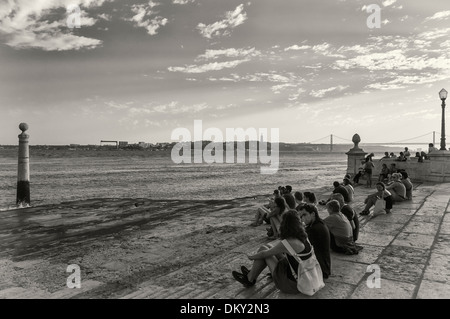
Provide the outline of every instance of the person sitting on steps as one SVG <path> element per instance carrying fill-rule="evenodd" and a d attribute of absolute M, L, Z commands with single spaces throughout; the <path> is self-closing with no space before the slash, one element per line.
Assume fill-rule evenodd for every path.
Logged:
<path fill-rule="evenodd" d="M 406 200 L 406 189 L 405 185 L 401 182 L 401 173 L 395 173 L 391 175 L 393 182 L 386 187 L 386 191 L 387 190 L 391 193 L 392 199 L 395 202 L 401 202 L 405 200 Z"/>
<path fill-rule="evenodd" d="M 269 203 L 262 206 L 258 208 L 256 213 L 255 216 L 254 222 L 251 223 L 250 226 L 257 226 L 261 225 L 265 221 L 269 224 L 271 223 L 270 222 L 267 218 L 267 216 L 272 210 L 276 208 L 276 205 L 274 201 L 276 197 L 277 198 L 280 197 L 279 191 L 277 189 L 273 191 L 273 196 L 269 199 Z"/>
<path fill-rule="evenodd" d="M 376 185 L 377 192 L 374 193 L 370 195 L 366 198 L 364 202 L 366 205 L 364 209 L 360 214 L 361 215 L 369 215 L 370 213 L 370 208 L 375 205 L 377 199 L 384 199 L 385 201 L 385 211 L 388 215 L 390 213 L 393 206 L 393 200 L 390 192 L 386 190 L 385 184 L 382 182 L 377 182 Z"/>
<path fill-rule="evenodd" d="M 256 254 L 247 255 L 249 259 L 253 261 L 251 269 L 241 265 L 241 272 L 236 271 L 232 271 L 232 276 L 246 288 L 253 286 L 256 282 L 258 277 L 267 266 L 272 276 L 275 285 L 280 291 L 290 294 L 298 294 L 297 282 L 292 274 L 290 266 L 294 269 L 298 269 L 298 263 L 295 259 L 287 250 L 282 242 L 278 241 L 261 246 Z M 309 241 L 305 229 L 300 220 L 296 210 L 290 210 L 283 214 L 280 229 L 280 239 L 289 241 L 288 242 L 298 254 L 307 254 L 312 251 L 312 246 Z M 311 254 L 299 258 L 306 260 L 312 256 Z"/>
<path fill-rule="evenodd" d="M 270 239 L 274 239 L 278 238 L 279 234 L 279 230 L 281 221 L 281 217 L 284 212 L 288 210 L 288 207 L 283 197 L 280 197 L 275 199 L 275 203 L 276 205 L 275 209 L 270 212 L 267 216 L 270 222 L 271 226 L 267 228 L 267 234 Z"/>
<path fill-rule="evenodd" d="M 328 199 L 326 200 L 322 200 L 318 203 L 321 205 L 326 205 L 331 199 L 331 195 L 337 193 L 342 194 L 343 198 L 346 203 L 350 201 L 349 194 L 346 188 L 337 181 L 334 181 L 333 184 L 334 189 L 333 189 L 332 193 Z"/>
<path fill-rule="evenodd" d="M 343 253 L 349 255 L 357 254 L 363 247 L 355 244 L 353 237 L 353 232 L 352 227 L 347 217 L 343 215 L 340 211 L 340 206 L 338 200 L 332 200 L 326 204 L 326 206 L 329 216 L 323 220 L 326 226 L 328 227 L 330 235 L 330 246 L 332 250 L 338 253 Z"/>

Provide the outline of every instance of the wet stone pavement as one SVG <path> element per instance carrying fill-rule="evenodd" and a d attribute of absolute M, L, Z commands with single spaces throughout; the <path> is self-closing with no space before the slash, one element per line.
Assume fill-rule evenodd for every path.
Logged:
<path fill-rule="evenodd" d="M 266 196 L 225 201 L 156 201 L 148 199 L 97 199 L 1 212 L 0 235 L 0 298 L 22 299 L 31 298 L 57 299 L 62 298 L 157 299 L 366 299 L 394 298 L 399 299 L 450 298 L 450 184 L 415 183 L 412 200 L 395 204 L 391 214 L 374 217 L 360 216 L 361 227 L 358 244 L 365 248 L 357 255 L 343 255 L 332 253 L 332 275 L 325 280 L 326 286 L 314 296 L 284 294 L 277 290 L 266 269 L 252 288 L 246 288 L 232 279 L 231 272 L 242 265 L 251 266 L 245 254 L 256 250 L 267 241 L 265 226 L 249 227 L 257 207 L 266 202 Z M 69 264 L 78 264 L 81 270 L 81 288 L 67 289 L 66 280 L 70 274 L 65 270 Z M 362 212 L 364 198 L 375 190 L 359 185 L 355 190 L 353 206 L 357 212 Z M 376 286 L 374 269 L 379 269 L 380 285 Z M 326 217 L 325 207 L 319 205 L 320 217 Z M 327 197 L 330 191 L 321 191 L 319 200 Z"/>

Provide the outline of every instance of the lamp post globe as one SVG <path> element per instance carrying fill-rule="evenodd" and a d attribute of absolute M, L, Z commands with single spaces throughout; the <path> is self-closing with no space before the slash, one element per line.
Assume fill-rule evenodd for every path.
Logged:
<path fill-rule="evenodd" d="M 441 133 L 441 137 L 440 150 L 446 150 L 445 135 L 445 101 L 447 97 L 447 93 L 449 93 L 444 89 L 443 89 L 439 92 L 439 96 L 442 101 L 442 105 L 441 103 L 442 109 L 442 114 Z"/>
<path fill-rule="evenodd" d="M 446 100 L 448 92 L 444 89 L 443 89 L 439 92 L 439 96 L 441 100 Z"/>

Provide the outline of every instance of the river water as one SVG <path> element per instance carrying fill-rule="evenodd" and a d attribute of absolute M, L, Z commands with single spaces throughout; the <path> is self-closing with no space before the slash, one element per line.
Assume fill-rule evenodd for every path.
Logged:
<path fill-rule="evenodd" d="M 331 192 L 333 180 L 341 181 L 345 174 L 347 157 L 344 153 L 298 153 L 280 152 L 280 162 L 278 171 L 274 174 L 261 174 L 261 164 L 176 164 L 171 160 L 170 152 L 128 151 L 94 151 L 30 150 L 30 189 L 32 206 L 93 198 L 123 198 L 127 197 L 161 199 L 229 199 L 269 194 L 280 185 L 291 185 L 294 191 L 298 190 L 303 191 L 329 186 Z M 17 156 L 15 152 L 0 152 L 0 210 L 15 207 L 17 176 Z"/>

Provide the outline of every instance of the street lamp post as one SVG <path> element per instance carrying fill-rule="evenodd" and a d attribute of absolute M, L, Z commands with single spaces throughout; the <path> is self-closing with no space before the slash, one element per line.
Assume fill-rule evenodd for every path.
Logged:
<path fill-rule="evenodd" d="M 446 150 L 445 135 L 445 101 L 447 97 L 447 93 L 449 93 L 444 89 L 443 89 L 439 92 L 439 96 L 442 101 L 442 118 L 441 131 L 441 135 L 440 150 Z"/>

